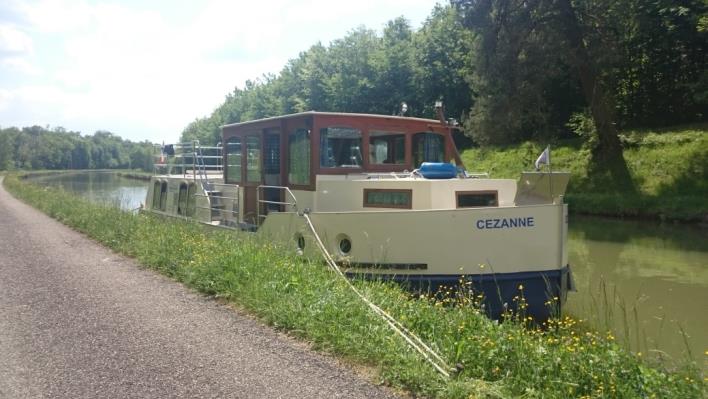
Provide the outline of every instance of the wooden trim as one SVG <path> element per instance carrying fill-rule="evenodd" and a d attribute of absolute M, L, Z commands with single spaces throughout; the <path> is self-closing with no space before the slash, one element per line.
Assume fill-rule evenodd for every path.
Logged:
<path fill-rule="evenodd" d="M 323 167 L 321 164 L 321 151 L 318 150 L 317 165 L 321 174 L 338 174 L 361 173 L 365 173 L 366 169 L 365 165 L 368 165 L 368 158 L 367 154 L 368 150 L 368 143 L 365 142 L 365 136 L 366 129 L 357 124 L 350 125 L 348 124 L 329 124 L 323 127 L 318 127 L 317 131 L 318 135 L 318 140 L 315 144 L 319 150 L 321 150 L 320 146 L 322 129 L 335 128 L 355 130 L 359 132 L 361 142 L 361 146 L 360 150 L 362 159 L 361 161 L 361 165 L 357 167 L 351 166 L 353 167 Z"/>
<path fill-rule="evenodd" d="M 284 173 L 283 178 L 284 185 L 292 190 L 315 191 L 316 187 L 316 179 L 314 159 L 313 158 L 315 150 L 313 143 L 314 135 L 312 127 L 312 120 L 309 118 L 291 119 L 287 120 L 281 133 L 284 141 L 283 162 Z M 289 135 L 298 129 L 303 129 L 309 131 L 310 148 L 309 183 L 307 184 L 294 184 L 289 181 L 289 166 L 290 158 Z"/>
<path fill-rule="evenodd" d="M 240 156 L 241 164 L 241 170 L 243 170 L 244 146 L 244 138 L 239 135 L 231 134 L 233 135 L 229 135 L 227 139 L 223 141 L 223 145 L 222 149 L 223 153 L 223 161 L 222 165 L 226 166 L 223 168 L 224 182 L 227 184 L 242 184 L 242 173 L 238 176 L 238 180 L 232 180 L 228 173 L 229 167 L 230 165 L 228 159 L 229 154 L 228 149 L 229 141 L 234 138 L 238 138 L 241 152 Z"/>
<path fill-rule="evenodd" d="M 363 188 L 363 207 L 368 208 L 384 208 L 407 209 L 412 209 L 412 203 L 413 199 L 412 194 L 412 189 L 375 189 Z M 367 203 L 367 194 L 371 192 L 377 192 L 408 193 L 410 200 L 409 204 L 405 205 L 385 204 L 371 204 Z"/>
<path fill-rule="evenodd" d="M 498 194 L 498 190 L 478 190 L 476 191 L 455 191 L 456 204 L 456 208 L 460 208 L 464 209 L 471 208 L 482 208 L 493 207 L 491 206 L 487 206 L 465 207 L 461 207 L 459 199 L 460 195 L 471 194 L 494 194 L 496 204 L 494 207 L 499 207 Z"/>
<path fill-rule="evenodd" d="M 412 165 L 413 134 L 427 132 L 442 135 L 445 141 L 444 150 L 444 161 L 449 162 L 454 159 L 461 167 L 462 163 L 454 144 L 450 128 L 434 120 L 382 115 L 307 112 L 298 114 L 286 115 L 277 117 L 222 126 L 222 142 L 227 143 L 230 138 L 236 136 L 242 139 L 242 174 L 240 184 L 244 186 L 260 183 L 246 182 L 247 166 L 247 136 L 256 135 L 260 140 L 261 151 L 263 151 L 265 130 L 275 128 L 280 130 L 281 138 L 281 176 L 283 183 L 292 189 L 315 191 L 317 175 L 340 175 L 366 173 L 400 172 L 413 169 L 420 165 Z M 320 167 L 320 129 L 331 126 L 351 127 L 360 130 L 362 135 L 362 166 L 357 168 L 324 168 Z M 289 133 L 296 128 L 304 128 L 310 130 L 310 180 L 308 185 L 291 185 L 288 180 L 289 145 Z M 370 132 L 374 130 L 389 131 L 393 133 L 403 133 L 405 137 L 405 164 L 371 164 L 369 158 Z M 224 151 L 224 165 L 228 165 L 226 151 Z M 261 172 L 263 161 L 263 155 L 261 155 Z"/>
<path fill-rule="evenodd" d="M 242 158 L 242 186 L 258 186 L 262 184 L 263 178 L 263 141 L 264 135 L 262 131 L 258 132 L 251 131 L 242 136 L 244 137 L 242 150 L 244 155 Z M 252 137 L 258 139 L 259 149 L 259 169 L 260 179 L 256 181 L 252 181 L 248 179 L 248 138 Z"/>

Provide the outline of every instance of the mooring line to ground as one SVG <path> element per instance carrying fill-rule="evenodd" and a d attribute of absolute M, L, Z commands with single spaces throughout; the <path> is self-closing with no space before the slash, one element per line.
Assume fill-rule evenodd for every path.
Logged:
<path fill-rule="evenodd" d="M 302 212 L 301 214 L 307 222 L 308 226 L 315 238 L 318 247 L 322 253 L 328 266 L 338 274 L 348 286 L 369 308 L 375 314 L 379 316 L 399 335 L 413 348 L 444 377 L 449 379 L 451 374 L 452 368 L 447 363 L 436 351 L 431 348 L 420 338 L 404 326 L 397 320 L 380 307 L 369 300 L 360 292 L 344 274 L 329 253 L 315 229 L 313 224 L 307 212 Z"/>

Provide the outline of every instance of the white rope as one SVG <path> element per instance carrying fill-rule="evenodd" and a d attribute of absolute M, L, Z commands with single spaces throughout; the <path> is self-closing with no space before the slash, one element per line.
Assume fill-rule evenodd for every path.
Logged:
<path fill-rule="evenodd" d="M 413 348 L 423 356 L 425 360 L 431 364 L 438 372 L 446 378 L 450 378 L 450 372 L 447 370 L 452 370 L 447 364 L 443 358 L 427 345 L 416 335 L 404 326 L 384 310 L 366 298 L 351 282 L 344 274 L 329 253 L 317 233 L 312 222 L 307 213 L 302 214 L 315 238 L 316 242 L 326 261 L 329 267 L 337 273 L 364 303 L 377 315 L 383 318 L 386 323 Z"/>

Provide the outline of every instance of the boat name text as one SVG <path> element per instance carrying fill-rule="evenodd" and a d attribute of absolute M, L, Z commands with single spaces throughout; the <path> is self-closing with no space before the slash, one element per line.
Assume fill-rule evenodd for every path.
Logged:
<path fill-rule="evenodd" d="M 510 228 L 533 227 L 535 226 L 535 222 L 534 217 L 519 217 L 515 218 L 491 219 L 481 219 L 477 220 L 476 225 L 477 229 L 497 229 Z"/>

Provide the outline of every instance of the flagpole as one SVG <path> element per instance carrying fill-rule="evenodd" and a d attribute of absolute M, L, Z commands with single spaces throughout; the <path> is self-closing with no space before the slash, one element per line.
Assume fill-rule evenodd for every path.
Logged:
<path fill-rule="evenodd" d="M 550 195 L 551 199 L 551 203 L 554 203 L 554 196 L 552 178 L 551 156 L 550 146 L 550 145 L 547 146 L 548 154 L 548 161 L 549 181 Z"/>

